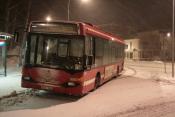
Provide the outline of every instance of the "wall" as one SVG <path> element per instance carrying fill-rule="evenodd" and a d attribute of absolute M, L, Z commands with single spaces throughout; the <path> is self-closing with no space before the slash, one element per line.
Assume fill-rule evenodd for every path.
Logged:
<path fill-rule="evenodd" d="M 161 60 L 162 58 L 162 44 L 161 40 L 160 33 L 159 31 L 150 31 L 146 32 L 138 33 L 137 38 L 135 39 L 131 39 L 125 40 L 125 42 L 128 46 L 127 50 L 126 48 L 125 50 L 126 54 L 125 54 L 127 59 L 142 60 Z"/>

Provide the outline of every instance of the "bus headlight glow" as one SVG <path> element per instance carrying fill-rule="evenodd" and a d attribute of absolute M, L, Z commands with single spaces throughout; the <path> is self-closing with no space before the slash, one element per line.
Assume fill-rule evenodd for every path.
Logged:
<path fill-rule="evenodd" d="M 81 69 L 81 65 L 79 64 L 75 64 L 75 70 L 80 70 Z"/>
<path fill-rule="evenodd" d="M 27 80 L 28 81 L 32 79 L 29 77 L 23 77 L 23 80 Z"/>
<path fill-rule="evenodd" d="M 71 87 L 77 86 L 76 85 L 76 83 L 72 82 L 68 82 L 67 85 Z"/>

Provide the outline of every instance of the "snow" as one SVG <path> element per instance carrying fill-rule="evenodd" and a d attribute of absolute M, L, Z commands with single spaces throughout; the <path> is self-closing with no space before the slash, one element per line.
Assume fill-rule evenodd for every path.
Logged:
<path fill-rule="evenodd" d="M 142 80 L 134 79 L 129 79 L 129 81 L 126 79 L 117 79 L 100 88 L 96 91 L 75 102 L 68 103 L 59 105 L 48 108 L 35 110 L 24 110 L 5 113 L 0 114 L 3 117 L 9 117 L 13 115 L 13 117 L 20 117 L 25 116 L 27 117 L 26 113 L 30 113 L 29 117 L 30 116 L 41 116 L 45 117 L 50 116 L 54 117 L 58 116 L 67 117 L 90 117 L 97 116 L 102 117 L 100 116 L 110 115 L 116 112 L 121 112 L 125 110 L 130 108 L 134 108 L 138 105 L 155 98 L 155 97 L 159 98 L 159 93 L 161 93 L 161 90 L 157 84 L 153 82 L 148 82 L 150 81 L 143 82 Z M 147 93 L 142 92 L 142 90 L 146 91 Z M 126 81 L 131 83 L 130 84 L 126 83 Z M 149 90 L 153 90 L 150 93 Z M 113 90 L 116 89 L 116 92 Z M 133 92 L 134 89 L 134 94 Z"/>
<path fill-rule="evenodd" d="M 172 78 L 172 70 L 171 66 L 172 67 L 171 63 L 166 63 L 166 66 L 163 62 L 159 61 L 155 61 L 151 62 L 147 61 L 127 61 L 127 65 L 126 67 L 130 69 L 134 69 L 131 71 L 136 71 L 134 75 L 133 73 L 132 76 L 144 79 L 148 79 L 161 80 L 167 80 L 169 82 L 175 83 L 175 78 Z"/>
<path fill-rule="evenodd" d="M 21 88 L 21 69 L 22 68 L 18 67 L 17 66 L 18 57 L 10 57 L 9 59 L 8 57 L 7 72 L 7 76 L 5 77 L 4 75 L 0 75 L 0 97 L 4 96 L 9 95 L 13 92 L 15 91 L 17 92 L 25 90 L 23 89 L 25 88 Z M 4 71 L 2 70 L 0 70 L 0 71 Z"/>
<path fill-rule="evenodd" d="M 0 97 L 11 94 L 12 92 L 17 91 L 18 92 L 23 90 L 25 90 L 21 88 L 20 83 L 21 79 L 21 75 L 15 74 L 11 75 L 10 75 L 6 77 L 1 78 L 3 77 L 0 77 Z"/>
<path fill-rule="evenodd" d="M 54 105 L 50 107 L 39 109 L 30 109 L 0 113 L 0 117 L 32 117 L 36 117 L 40 116 L 45 117 L 59 117 L 57 116 L 66 117 L 101 117 L 106 116 L 113 115 L 117 113 L 126 113 L 132 110 L 148 105 L 148 106 L 158 104 L 162 102 L 167 102 L 173 100 L 175 88 L 174 84 L 173 86 L 174 81 L 171 77 L 171 64 L 167 63 L 167 73 L 164 73 L 164 65 L 160 62 L 149 62 L 145 61 L 141 62 L 135 61 L 127 61 L 125 69 L 122 75 L 117 79 L 115 79 L 107 83 L 95 91 L 90 93 L 76 101 L 69 102 L 57 105 Z"/>

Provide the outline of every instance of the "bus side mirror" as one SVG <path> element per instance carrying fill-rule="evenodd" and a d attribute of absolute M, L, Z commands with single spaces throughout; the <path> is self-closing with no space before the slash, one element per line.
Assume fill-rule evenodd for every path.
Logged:
<path fill-rule="evenodd" d="M 14 34 L 14 38 L 15 42 L 18 42 L 19 40 L 19 32 L 15 32 Z"/>

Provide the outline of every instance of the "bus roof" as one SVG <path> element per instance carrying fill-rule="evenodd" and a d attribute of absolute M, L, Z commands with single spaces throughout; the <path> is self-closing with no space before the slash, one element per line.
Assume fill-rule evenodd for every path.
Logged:
<path fill-rule="evenodd" d="M 119 42 L 123 44 L 125 44 L 123 39 L 120 38 L 120 37 L 110 33 L 108 33 L 104 31 L 103 31 L 96 26 L 93 25 L 93 26 L 85 24 L 84 25 L 86 29 L 86 31 L 88 34 L 95 35 L 106 38 L 106 39 Z"/>
<path fill-rule="evenodd" d="M 97 26 L 90 23 L 85 22 L 73 21 L 66 21 L 60 20 L 57 20 L 48 22 L 44 21 L 32 21 L 31 24 L 40 23 L 68 23 L 72 24 L 83 25 L 86 30 L 85 33 L 92 34 L 90 35 L 95 35 L 106 38 L 106 39 L 119 42 L 123 44 L 125 44 L 123 39 L 118 36 L 115 35 L 104 31 L 97 27 Z"/>

